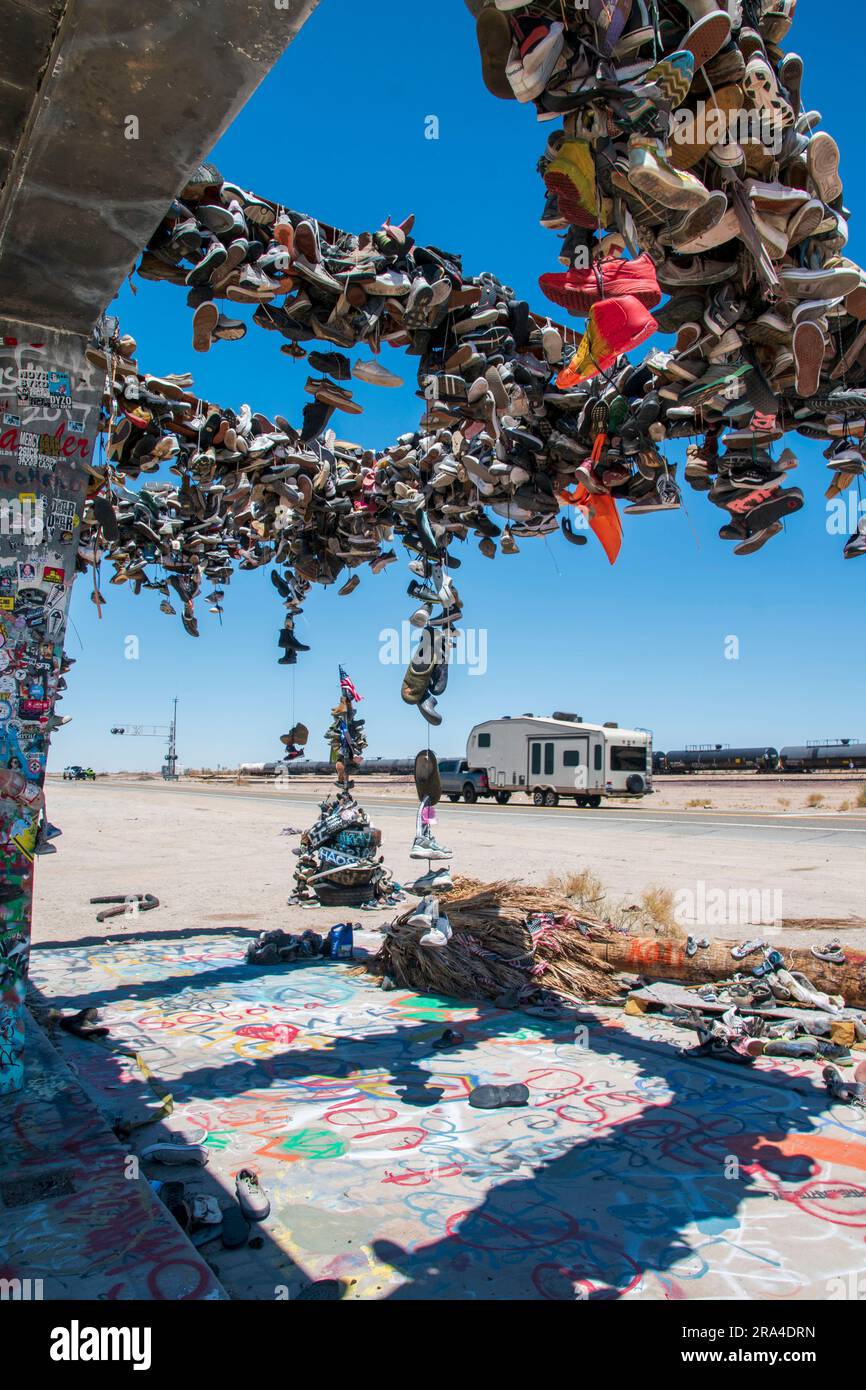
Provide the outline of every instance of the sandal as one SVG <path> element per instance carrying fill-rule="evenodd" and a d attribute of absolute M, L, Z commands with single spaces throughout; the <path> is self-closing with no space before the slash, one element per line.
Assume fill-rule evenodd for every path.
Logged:
<path fill-rule="evenodd" d="M 732 956 L 736 959 L 742 959 L 749 955 L 766 948 L 768 943 L 762 939 L 750 939 L 731 950 Z"/>

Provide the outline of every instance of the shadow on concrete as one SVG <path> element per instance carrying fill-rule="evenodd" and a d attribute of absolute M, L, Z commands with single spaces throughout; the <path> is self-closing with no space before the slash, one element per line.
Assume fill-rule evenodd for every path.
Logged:
<path fill-rule="evenodd" d="M 109 941 L 123 945 L 143 941 L 166 940 L 181 940 L 197 937 L 225 936 L 227 926 L 179 928 L 155 928 L 130 931 L 120 925 L 122 918 L 108 921 L 100 935 L 89 935 L 71 939 L 38 941 L 31 944 L 31 952 L 64 950 L 80 947 L 105 946 Z M 260 934 L 261 928 L 248 928 L 233 924 L 230 931 L 233 936 L 253 938 Z"/>
<path fill-rule="evenodd" d="M 674 1046 L 656 1043 L 642 1070 L 647 1077 L 662 1078 L 672 1088 L 662 1104 L 614 1126 L 607 1134 L 577 1142 L 531 1171 L 489 1187 L 480 1203 L 463 1214 L 446 1236 L 409 1250 L 390 1241 L 373 1241 L 373 1253 L 402 1274 L 406 1282 L 386 1297 L 398 1300 L 436 1298 L 444 1285 L 459 1284 L 466 1298 L 498 1296 L 490 1265 L 517 1261 L 525 1266 L 522 1287 L 510 1296 L 579 1300 L 616 1300 L 637 1289 L 648 1271 L 656 1274 L 665 1298 L 683 1298 L 693 1282 L 711 1270 L 706 1258 L 713 1247 L 729 1246 L 748 1252 L 767 1273 L 762 1296 L 767 1298 L 787 1267 L 783 1248 L 755 1251 L 741 1235 L 741 1212 L 748 1199 L 769 1203 L 793 1200 L 794 1193 L 817 1169 L 804 1141 L 820 1124 L 829 1104 L 823 1088 L 813 1082 L 762 1073 L 719 1075 L 725 1064 L 683 1058 Z M 620 1045 L 605 1037 L 592 1040 L 593 1054 L 615 1056 Z M 732 1157 L 738 1163 L 738 1177 L 725 1176 Z M 701 1249 L 684 1233 L 696 1225 Z M 811 1269 L 788 1270 L 808 1283 Z"/>
<path fill-rule="evenodd" d="M 550 1093 L 538 1087 L 528 1110 L 499 1112 L 504 1124 L 513 1115 L 514 1141 L 491 1132 L 491 1143 L 461 1158 L 486 1183 L 483 1199 L 450 1222 L 448 1235 L 413 1249 L 373 1239 L 374 1254 L 401 1272 L 406 1284 L 386 1296 L 397 1299 L 521 1297 L 615 1299 L 635 1289 L 645 1271 L 654 1271 L 669 1297 L 684 1297 L 681 1288 L 710 1268 L 683 1231 L 697 1224 L 703 1247 L 737 1246 L 744 1202 L 792 1202 L 796 1189 L 817 1170 L 806 1139 L 820 1128 L 829 1104 L 824 1089 L 809 1078 L 685 1056 L 672 1041 L 640 1038 L 588 1012 L 589 1052 L 575 1046 L 574 1067 L 586 1072 L 585 1058 L 639 1066 L 638 1076 L 629 1074 L 621 1091 L 574 1086 Z M 534 1027 L 554 1044 L 574 1042 L 574 1019 L 551 1023 L 522 1013 L 484 1009 L 480 1018 L 456 1024 L 465 1041 L 456 1052 L 438 1052 L 431 1044 L 442 1029 L 429 1021 L 361 1036 L 334 1036 L 326 1049 L 292 1048 L 267 1057 L 188 1069 L 169 1083 L 177 1103 L 232 1096 L 306 1078 L 349 1078 L 362 1071 L 385 1071 L 399 1099 L 411 1107 L 466 1105 L 465 1093 L 456 1098 L 432 1082 L 425 1064 L 435 1060 L 440 1082 L 451 1072 L 467 1076 L 467 1057 L 477 1045 Z M 143 1001 L 229 984 L 242 968 L 244 981 L 274 973 L 274 967 L 231 966 L 63 999 L 64 1007 L 103 1007 L 130 996 Z M 262 1230 L 275 1283 L 290 1286 L 292 1298 L 308 1278 Z M 543 1125 L 550 1111 L 581 1126 L 605 1125 L 606 1134 L 573 1141 L 560 1131 L 546 1142 Z M 767 1269 L 768 1288 L 786 1271 L 783 1251 L 746 1251 Z M 311 969 L 308 961 L 279 968 L 283 979 Z M 206 1169 L 202 1181 L 224 1199 L 227 1192 Z M 91 1044 L 64 1039 L 75 1050 Z M 527 1144 L 527 1125 L 539 1135 Z M 735 1159 L 737 1176 L 725 1176 Z"/>

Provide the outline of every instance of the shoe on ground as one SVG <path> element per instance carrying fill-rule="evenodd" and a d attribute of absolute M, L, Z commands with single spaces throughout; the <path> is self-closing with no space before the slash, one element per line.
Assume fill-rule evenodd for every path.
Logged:
<path fill-rule="evenodd" d="M 260 1182 L 258 1175 L 254 1170 L 243 1168 L 237 1173 L 235 1182 L 237 1201 L 247 1220 L 257 1222 L 265 1220 L 270 1213 L 270 1201 Z"/>

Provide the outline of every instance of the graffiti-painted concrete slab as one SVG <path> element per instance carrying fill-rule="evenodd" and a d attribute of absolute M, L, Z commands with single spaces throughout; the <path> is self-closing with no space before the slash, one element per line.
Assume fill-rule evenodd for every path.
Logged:
<path fill-rule="evenodd" d="M 124 1151 L 57 1051 L 49 1043 L 37 1025 L 28 1020 L 26 1040 L 28 1060 L 26 1091 L 0 1097 L 0 1275 L 5 1297 L 28 1299 L 213 1299 L 226 1295 L 205 1261 L 190 1244 L 143 1177 L 128 1177 Z"/>
<path fill-rule="evenodd" d="M 653 1018 L 627 1018 L 620 1010 L 590 1011 L 575 1025 L 400 991 L 384 992 L 346 966 L 327 963 L 268 968 L 243 965 L 244 938 L 145 940 L 34 953 L 32 982 L 54 1005 L 100 1007 L 114 1042 L 133 1047 L 176 1100 L 173 1116 L 158 1127 L 203 1137 L 212 1157 L 198 1183 L 225 1198 L 241 1166 L 257 1168 L 272 1197 L 272 1216 L 259 1230 L 263 1247 L 227 1253 L 212 1245 L 224 1286 L 239 1297 L 294 1297 L 315 1280 L 338 1280 L 346 1298 L 732 1299 L 827 1298 L 861 1267 L 866 1215 L 866 1125 L 861 1111 L 829 1104 L 816 1065 L 762 1060 L 749 1069 L 680 1056 L 695 1037 Z M 151 1095 L 129 1057 L 64 1036 L 64 1048 L 96 1103 L 107 1113 L 140 1107 Z M 530 1106 L 490 1113 L 469 1108 L 466 1096 L 477 1082 L 526 1082 Z M 446 1025 L 465 1035 L 458 1050 L 437 1052 L 432 1045 Z"/>

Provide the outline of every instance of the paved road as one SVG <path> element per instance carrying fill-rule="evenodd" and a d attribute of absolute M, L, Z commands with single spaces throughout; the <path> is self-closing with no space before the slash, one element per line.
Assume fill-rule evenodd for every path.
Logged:
<path fill-rule="evenodd" d="M 792 813 L 684 810 L 655 810 L 647 803 L 580 809 L 570 805 L 541 809 L 516 800 L 503 807 L 491 802 L 480 802 L 470 806 L 445 800 L 440 805 L 441 820 L 495 832 L 511 835 L 525 827 L 531 831 L 545 825 L 578 835 L 665 835 L 671 838 L 718 838 L 763 843 L 801 844 L 831 842 L 862 850 L 866 849 L 866 816 L 829 812 Z M 259 803 L 266 802 L 316 809 L 319 797 L 302 791 L 277 789 L 271 786 L 169 786 L 160 782 L 99 782 L 99 792 L 158 794 Z M 377 794 L 375 789 L 366 790 L 361 780 L 355 790 L 365 807 L 374 808 L 380 821 L 391 813 L 405 820 L 406 808 L 416 809 L 415 797 Z M 81 795 L 91 794 L 93 787 L 74 785 Z"/>

